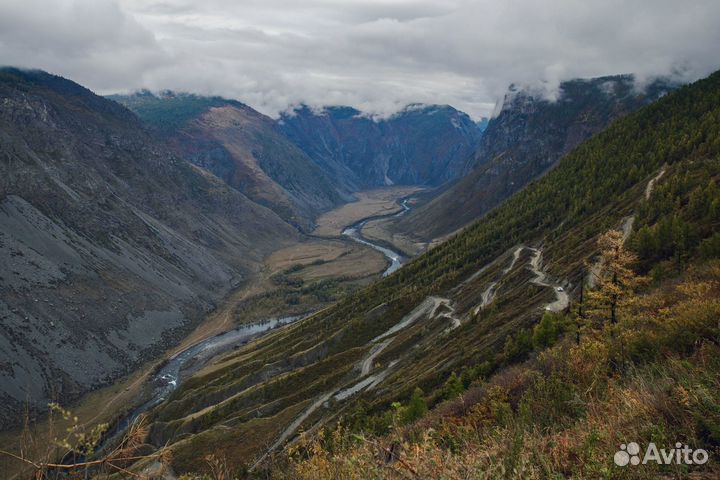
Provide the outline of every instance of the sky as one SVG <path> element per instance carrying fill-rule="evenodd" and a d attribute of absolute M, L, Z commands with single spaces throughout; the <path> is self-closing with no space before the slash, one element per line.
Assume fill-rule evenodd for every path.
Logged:
<path fill-rule="evenodd" d="M 387 115 L 410 103 L 450 104 L 477 119 L 491 114 L 511 83 L 535 88 L 552 98 L 561 80 L 633 72 L 641 83 L 657 76 L 674 76 L 687 82 L 704 76 L 720 67 L 720 0 L 554 0 L 1 0 L 0 5 L 0 64 L 43 69 L 69 78 L 102 94 L 148 89 L 155 91 L 167 89 L 235 98 L 271 116 L 301 103 L 318 108 L 327 105 L 350 105 L 369 113 Z"/>

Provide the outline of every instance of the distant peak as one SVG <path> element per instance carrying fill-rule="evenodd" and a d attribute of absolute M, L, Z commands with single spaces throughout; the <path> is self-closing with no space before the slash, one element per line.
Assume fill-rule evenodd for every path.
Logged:
<path fill-rule="evenodd" d="M 470 118 L 463 112 L 456 109 L 450 105 L 442 104 L 411 103 L 401 108 L 394 113 L 382 114 L 370 111 L 363 111 L 355 107 L 340 105 L 313 106 L 302 103 L 291 107 L 281 113 L 281 117 L 288 118 L 294 117 L 298 115 L 319 117 L 326 116 L 336 119 L 344 119 L 355 118 L 372 120 L 376 122 L 381 122 L 401 118 L 410 115 L 422 115 L 427 116 L 442 113 L 449 115 L 456 115 Z"/>

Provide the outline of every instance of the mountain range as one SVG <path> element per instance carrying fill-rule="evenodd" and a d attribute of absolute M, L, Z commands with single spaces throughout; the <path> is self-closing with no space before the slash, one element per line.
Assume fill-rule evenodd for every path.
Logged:
<path fill-rule="evenodd" d="M 720 73 L 669 94 L 617 121 L 564 156 L 554 168 L 457 235 L 420 256 L 394 274 L 312 316 L 220 357 L 215 365 L 195 374 L 150 415 L 150 443 L 161 449 L 170 444 L 173 468 L 180 473 L 208 471 L 196 458 L 211 454 L 233 471 L 288 478 L 364 477 L 381 470 L 424 472 L 430 476 L 453 469 L 453 478 L 463 478 L 469 469 L 553 471 L 596 477 L 607 471 L 612 453 L 623 439 L 662 429 L 697 447 L 712 449 L 717 441 L 717 401 L 707 396 L 717 385 L 717 362 L 707 363 L 706 356 L 717 354 L 718 232 L 720 127 Z M 625 267 L 606 263 L 623 248 L 638 255 L 642 273 L 651 272 L 651 284 L 617 283 L 617 272 L 629 276 Z M 622 320 L 610 316 L 612 302 L 600 292 L 586 298 L 590 274 L 627 300 L 619 309 Z M 528 440 L 543 453 L 507 455 L 509 443 L 524 446 Z M 654 399 L 642 412 L 626 411 L 627 403 L 639 398 Z M 414 454 L 416 446 L 433 453 L 432 458 Z M 656 476 L 671 470 L 650 466 Z M 286 452 L 282 447 L 295 437 L 296 441 Z M 571 437 L 570 445 L 552 440 Z"/>
<path fill-rule="evenodd" d="M 351 190 L 359 190 L 388 185 L 420 185 L 435 186 L 460 177 L 468 159 L 475 151 L 483 130 L 484 123 L 477 124 L 466 114 L 446 105 L 411 105 L 388 118 L 372 118 L 351 107 L 329 107 L 316 111 L 306 106 L 301 106 L 283 114 L 276 124 L 276 128 L 297 145 L 326 172 L 330 172 L 340 184 Z"/>
<path fill-rule="evenodd" d="M 312 233 L 320 215 L 352 201 L 357 192 L 395 184 L 423 187 L 422 194 L 410 194 L 411 209 L 381 221 L 387 231 L 434 245 L 391 274 L 356 286 L 336 302 L 304 317 L 285 318 L 286 325 L 210 352 L 172 379 L 177 385 L 145 411 L 139 437 L 125 444 L 122 468 L 141 473 L 164 462 L 173 474 L 263 476 L 270 478 L 363 478 L 391 470 L 432 478 L 439 463 L 458 470 L 454 478 L 473 476 L 470 471 L 550 473 L 591 478 L 609 475 L 607 453 L 632 435 L 662 435 L 711 450 L 720 444 L 717 390 L 720 259 L 720 72 L 684 88 L 663 79 L 639 89 L 631 75 L 563 82 L 555 100 L 512 86 L 497 116 L 480 123 L 449 106 L 412 105 L 388 118 L 373 118 L 349 107 L 297 107 L 274 120 L 237 101 L 175 92 L 145 92 L 104 98 L 69 80 L 43 72 L 1 68 L 0 83 L 0 427 L 16 426 L 25 407 L 37 412 L 54 399 L 66 404 L 155 360 L 189 334 L 231 292 L 264 278 L 302 290 L 310 287 L 292 274 L 330 262 L 324 257 L 306 264 L 307 251 L 287 253 L 288 247 L 329 248 L 325 243 L 359 245 L 339 235 L 322 238 Z M 281 250 L 288 257 L 280 270 L 269 271 L 267 259 Z M 158 373 L 177 357 L 153 364 Z M 640 413 L 624 411 L 628 405 L 644 405 Z M 112 428 L 122 433 L 123 411 Z M 336 272 L 330 283 L 341 281 L 346 272 Z M 652 474 L 673 473 L 659 466 Z"/>
<path fill-rule="evenodd" d="M 67 79 L 42 72 L 5 68 L 0 73 L 2 156 L 0 193 L 2 274 L 2 371 L 0 422 L 5 427 L 15 424 L 29 397 L 31 410 L 40 409 L 53 398 L 68 402 L 127 373 L 183 338 L 231 290 L 254 279 L 266 255 L 302 240 L 304 232 L 311 231 L 318 214 L 351 200 L 356 174 L 340 177 L 330 174 L 282 134 L 277 122 L 237 101 L 169 92 L 100 97 Z M 454 115 L 474 124 L 453 109 L 430 113 L 424 124 L 416 108 L 405 123 L 419 122 L 431 141 L 456 130 L 444 115 Z M 373 121 L 359 117 L 348 121 L 374 125 Z M 434 162 L 435 155 L 427 155 L 418 162 Z M 359 185 L 370 185 L 375 180 L 365 179 Z"/>
<path fill-rule="evenodd" d="M 659 79 L 639 89 L 632 75 L 621 75 L 568 81 L 561 83 L 557 97 L 550 99 L 539 93 L 513 86 L 506 95 L 499 114 L 490 120 L 477 148 L 470 157 L 466 158 L 465 169 L 457 182 L 447 185 L 426 204 L 421 206 L 388 228 L 395 233 L 427 242 L 451 234 L 483 215 L 553 167 L 558 160 L 594 134 L 605 129 L 614 121 L 661 97 L 677 87 L 673 82 Z"/>
<path fill-rule="evenodd" d="M 352 198 L 347 190 L 335 188 L 331 179 L 300 150 L 283 136 L 274 131 L 271 119 L 241 103 L 216 97 L 203 97 L 165 92 L 156 96 L 148 92 L 142 92 L 129 96 L 114 96 L 110 98 L 130 108 L 168 143 L 174 153 L 211 172 L 235 189 L 243 193 L 256 202 L 271 209 L 284 219 L 302 230 L 311 230 L 312 221 L 318 214 Z"/>

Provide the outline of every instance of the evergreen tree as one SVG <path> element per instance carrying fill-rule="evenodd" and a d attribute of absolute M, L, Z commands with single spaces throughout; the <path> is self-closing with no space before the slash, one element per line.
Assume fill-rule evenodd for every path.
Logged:
<path fill-rule="evenodd" d="M 456 397 L 462 394 L 464 390 L 464 386 L 462 381 L 460 377 L 453 371 L 448 379 L 443 386 L 442 395 L 443 399 L 451 399 Z"/>
<path fill-rule="evenodd" d="M 404 412 L 404 420 L 407 422 L 411 422 L 423 416 L 427 411 L 427 404 L 424 398 L 424 391 L 418 387 L 416 387 L 413 392 L 408 405 Z"/>
<path fill-rule="evenodd" d="M 534 348 L 539 351 L 544 349 L 554 344 L 560 336 L 563 331 L 562 319 L 560 315 L 549 312 L 545 312 L 541 320 L 533 329 L 533 335 L 532 340 Z"/>

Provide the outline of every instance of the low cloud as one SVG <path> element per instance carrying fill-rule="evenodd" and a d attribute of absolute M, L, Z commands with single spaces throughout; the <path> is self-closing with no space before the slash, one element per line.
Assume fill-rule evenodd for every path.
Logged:
<path fill-rule="evenodd" d="M 272 116 L 300 102 L 312 105 L 347 104 L 371 113 L 388 114 L 411 102 L 450 104 L 478 118 L 490 114 L 510 83 L 542 88 L 551 96 L 562 79 L 634 72 L 642 81 L 661 75 L 675 75 L 689 81 L 704 76 L 720 66 L 716 51 L 720 41 L 720 3 L 714 0 L 680 3 L 674 0 L 624 0 L 545 2 L 534 0 L 449 0 L 441 2 L 434 0 L 236 0 L 74 0 L 6 0 L 0 4 L 0 63 L 41 68 L 67 76 L 102 93 L 148 88 L 152 90 L 173 89 L 236 98 Z"/>

